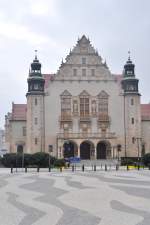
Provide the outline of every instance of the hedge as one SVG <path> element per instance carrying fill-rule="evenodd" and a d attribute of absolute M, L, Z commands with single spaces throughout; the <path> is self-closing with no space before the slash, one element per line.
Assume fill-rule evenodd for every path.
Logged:
<path fill-rule="evenodd" d="M 36 152 L 38 153 L 30 154 L 25 153 L 24 156 L 24 161 L 23 159 L 23 155 L 21 153 L 15 154 L 17 153 L 8 153 L 3 156 L 2 160 L 2 164 L 6 167 L 16 167 L 16 164 L 18 168 L 19 167 L 25 166 L 23 167 L 30 166 L 45 167 L 49 167 L 49 155 L 48 153 L 40 152 Z M 50 156 L 50 162 L 51 166 L 55 164 L 54 163 L 56 159 L 55 157 Z"/>

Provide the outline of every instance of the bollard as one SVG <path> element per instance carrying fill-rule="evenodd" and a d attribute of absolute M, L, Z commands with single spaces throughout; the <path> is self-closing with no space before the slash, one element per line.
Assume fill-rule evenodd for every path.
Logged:
<path fill-rule="evenodd" d="M 13 167 L 11 167 L 11 173 L 13 173 Z"/>
<path fill-rule="evenodd" d="M 92 165 L 92 172 L 93 170 L 93 163 Z"/>
<path fill-rule="evenodd" d="M 107 171 L 107 165 L 105 163 L 105 171 Z"/>
<path fill-rule="evenodd" d="M 74 172 L 74 165 L 72 165 L 72 172 Z"/>
<path fill-rule="evenodd" d="M 62 172 L 62 167 L 60 167 L 60 172 Z"/>
<path fill-rule="evenodd" d="M 117 165 L 116 163 L 116 171 L 118 171 L 119 167 L 118 163 Z"/>
<path fill-rule="evenodd" d="M 51 167 L 49 167 L 49 172 L 51 172 Z"/>
<path fill-rule="evenodd" d="M 138 170 L 140 170 L 140 165 L 138 163 Z"/>
<path fill-rule="evenodd" d="M 82 166 L 82 170 L 84 173 L 84 163 Z"/>
<path fill-rule="evenodd" d="M 127 164 L 127 172 L 129 170 L 129 166 Z"/>
<path fill-rule="evenodd" d="M 103 168 L 101 163 L 101 165 L 101 171 Z"/>
<path fill-rule="evenodd" d="M 39 172 L 40 168 L 38 166 L 37 168 L 37 172 Z"/>
<path fill-rule="evenodd" d="M 96 165 L 94 165 L 94 171 L 96 171 Z"/>
<path fill-rule="evenodd" d="M 27 173 L 27 167 L 25 167 L 25 173 Z"/>

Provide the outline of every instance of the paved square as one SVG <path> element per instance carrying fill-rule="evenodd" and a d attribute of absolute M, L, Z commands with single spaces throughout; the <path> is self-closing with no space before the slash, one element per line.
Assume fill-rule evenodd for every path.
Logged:
<path fill-rule="evenodd" d="M 37 172 L 21 173 L 21 172 L 10 174 L 10 170 L 6 169 L 0 169 L 0 224 L 3 225 L 150 225 L 150 171 L 147 170 L 143 171 L 98 171 L 80 172 L 78 171 L 74 173 L 70 172 L 50 172 L 52 173 L 45 172 L 35 173 Z"/>

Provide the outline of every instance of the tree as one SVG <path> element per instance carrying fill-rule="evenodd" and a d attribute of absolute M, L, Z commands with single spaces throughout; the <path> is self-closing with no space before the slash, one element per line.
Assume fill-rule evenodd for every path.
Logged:
<path fill-rule="evenodd" d="M 143 162 L 145 166 L 150 166 L 150 153 L 148 153 L 144 155 L 143 158 Z"/>

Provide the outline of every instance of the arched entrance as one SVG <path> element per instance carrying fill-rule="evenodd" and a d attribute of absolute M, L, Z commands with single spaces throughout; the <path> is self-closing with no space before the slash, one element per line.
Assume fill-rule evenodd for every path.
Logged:
<path fill-rule="evenodd" d="M 106 159 L 111 158 L 111 147 L 109 142 L 107 141 L 100 141 L 97 145 L 97 159 Z"/>
<path fill-rule="evenodd" d="M 94 144 L 90 141 L 83 141 L 80 145 L 80 157 L 83 161 L 84 158 L 84 160 L 87 159 L 91 159 L 92 154 L 93 156 L 94 150 Z"/>
<path fill-rule="evenodd" d="M 23 145 L 18 145 L 17 148 L 17 153 L 23 153 Z"/>
<path fill-rule="evenodd" d="M 76 143 L 72 141 L 69 140 L 65 142 L 63 146 L 63 152 L 64 158 L 67 158 L 74 157 L 78 154 L 77 153 L 78 148 Z"/>

